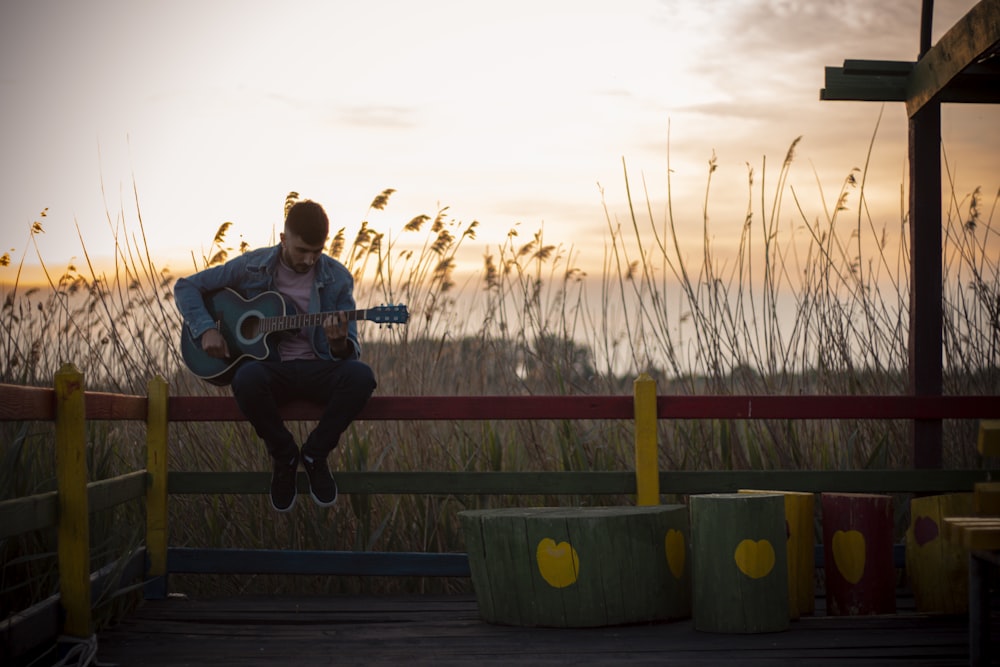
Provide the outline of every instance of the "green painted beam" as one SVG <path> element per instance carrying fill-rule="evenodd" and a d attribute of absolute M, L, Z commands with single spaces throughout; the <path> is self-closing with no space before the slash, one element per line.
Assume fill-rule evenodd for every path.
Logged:
<path fill-rule="evenodd" d="M 844 67 L 826 67 L 825 72 L 825 87 L 820 92 L 820 99 L 824 101 L 854 101 L 907 102 L 907 88 L 908 78 L 916 63 L 901 61 L 882 61 L 844 60 Z M 938 99 L 944 103 L 962 103 L 991 104 L 1000 103 L 1000 66 L 973 65 L 955 77 L 939 93 Z"/>
<path fill-rule="evenodd" d="M 0 539 L 6 538 L 37 530 L 52 528 L 57 525 L 58 506 L 58 493 L 54 491 L 0 502 Z M 146 471 L 136 471 L 118 477 L 92 482 L 87 485 L 87 491 L 89 510 L 91 514 L 144 496 L 146 487 Z"/>
<path fill-rule="evenodd" d="M 997 478 L 1000 471 L 974 470 L 849 470 L 827 471 L 777 470 L 771 471 L 660 471 L 660 494 L 720 493 L 752 488 L 812 492 L 834 491 L 845 492 L 897 493 L 971 491 L 975 483 Z M 463 495 L 625 495 L 636 493 L 634 473 L 630 471 L 584 472 L 417 472 L 335 472 L 340 493 Z M 263 494 L 269 491 L 270 473 L 237 472 L 223 473 L 197 472 L 170 472 L 167 490 L 172 494 Z M 308 488 L 304 473 L 299 473 L 299 493 L 308 493 Z"/>
<path fill-rule="evenodd" d="M 57 492 L 51 492 L 7 500 L 0 502 L 0 539 L 6 538 L 41 529 L 54 527 L 57 521 L 58 505 Z"/>
<path fill-rule="evenodd" d="M 88 485 L 88 501 L 91 513 L 109 508 L 135 499 L 144 498 L 147 485 L 147 474 L 145 470 L 139 470 L 116 477 L 93 482 Z"/>
<path fill-rule="evenodd" d="M 825 67 L 825 86 L 820 92 L 820 99 L 824 101 L 868 101 L 901 102 L 906 100 L 905 76 L 880 72 L 850 73 L 846 67 Z"/>
<path fill-rule="evenodd" d="M 742 489 L 765 489 L 787 491 L 865 493 L 907 493 L 972 491 L 975 483 L 996 478 L 997 471 L 977 470 L 858 470 L 812 471 L 779 470 L 775 471 L 713 471 L 661 473 L 661 494 L 688 494 L 733 492 Z"/>
<path fill-rule="evenodd" d="M 334 472 L 339 491 L 344 494 L 356 493 L 365 494 L 499 495 L 516 494 L 539 495 L 601 495 L 634 494 L 636 490 L 634 473 L 629 471 L 611 472 L 383 472 Z M 168 494 L 203 494 L 210 493 L 247 494 L 269 493 L 270 473 L 240 472 L 213 473 L 209 472 L 170 472 L 168 476 Z M 308 494 L 308 483 L 304 473 L 300 471 L 298 481 L 299 493 Z"/>

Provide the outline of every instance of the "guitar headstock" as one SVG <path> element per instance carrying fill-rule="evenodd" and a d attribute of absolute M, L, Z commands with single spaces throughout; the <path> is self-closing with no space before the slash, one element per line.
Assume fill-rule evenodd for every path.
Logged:
<path fill-rule="evenodd" d="M 400 304 L 398 305 L 382 305 L 375 307 L 366 309 L 366 319 L 381 324 L 405 324 L 409 318 L 407 306 Z"/>

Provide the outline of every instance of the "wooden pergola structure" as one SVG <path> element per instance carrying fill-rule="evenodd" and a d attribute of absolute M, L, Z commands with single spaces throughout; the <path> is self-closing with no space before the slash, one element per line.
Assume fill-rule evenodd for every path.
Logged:
<path fill-rule="evenodd" d="M 909 121 L 909 171 L 910 267 L 909 371 L 911 392 L 915 395 L 938 396 L 942 393 L 943 362 L 942 309 L 943 293 L 941 143 L 941 103 L 1000 103 L 1000 0 L 981 0 L 935 44 L 930 44 L 934 0 L 922 0 L 919 57 L 916 62 L 845 60 L 842 67 L 827 67 L 821 100 L 886 101 L 904 102 Z M 920 420 L 913 422 L 913 463 L 916 468 L 940 468 L 942 464 L 942 421 Z"/>

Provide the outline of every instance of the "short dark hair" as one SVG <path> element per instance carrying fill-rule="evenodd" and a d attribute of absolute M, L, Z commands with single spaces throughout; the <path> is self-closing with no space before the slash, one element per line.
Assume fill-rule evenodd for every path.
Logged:
<path fill-rule="evenodd" d="M 300 237 L 305 243 L 316 245 L 325 244 L 329 234 L 329 222 L 328 217 L 320 203 L 310 200 L 301 200 L 292 205 L 287 213 L 284 225 L 285 230 L 293 233 Z"/>

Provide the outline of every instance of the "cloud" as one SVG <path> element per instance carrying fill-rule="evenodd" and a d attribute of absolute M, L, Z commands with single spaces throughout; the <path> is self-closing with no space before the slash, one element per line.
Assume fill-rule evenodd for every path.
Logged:
<path fill-rule="evenodd" d="M 767 53 L 782 60 L 801 59 L 805 56 L 843 58 L 887 57 L 891 54 L 916 49 L 920 9 L 914 3 L 886 2 L 858 2 L 854 0 L 827 0 L 823 2 L 805 2 L 793 0 L 770 0 L 739 5 L 722 19 L 728 23 L 720 31 L 728 36 L 727 47 L 750 58 Z"/>
<path fill-rule="evenodd" d="M 823 84 L 823 74 L 825 66 L 839 66 L 846 59 L 906 60 L 915 57 L 918 46 L 919 8 L 912 3 L 888 2 L 871 3 L 852 0 L 830 0 L 826 2 L 806 2 L 791 0 L 769 0 L 727 5 L 731 11 L 715 14 L 716 23 L 712 31 L 712 44 L 692 66 L 694 73 L 715 83 L 718 90 L 741 105 L 766 99 L 780 99 L 786 104 L 796 99 L 810 103 L 818 99 L 818 90 Z"/>
<path fill-rule="evenodd" d="M 632 91 L 624 88 L 608 88 L 604 89 L 596 90 L 594 94 L 598 97 L 605 97 L 603 98 L 630 100 L 636 97 Z"/>
<path fill-rule="evenodd" d="M 404 130 L 417 128 L 419 124 L 415 118 L 416 110 L 409 107 L 385 105 L 362 105 L 338 108 L 336 124 L 373 129 L 385 129 Z"/>

